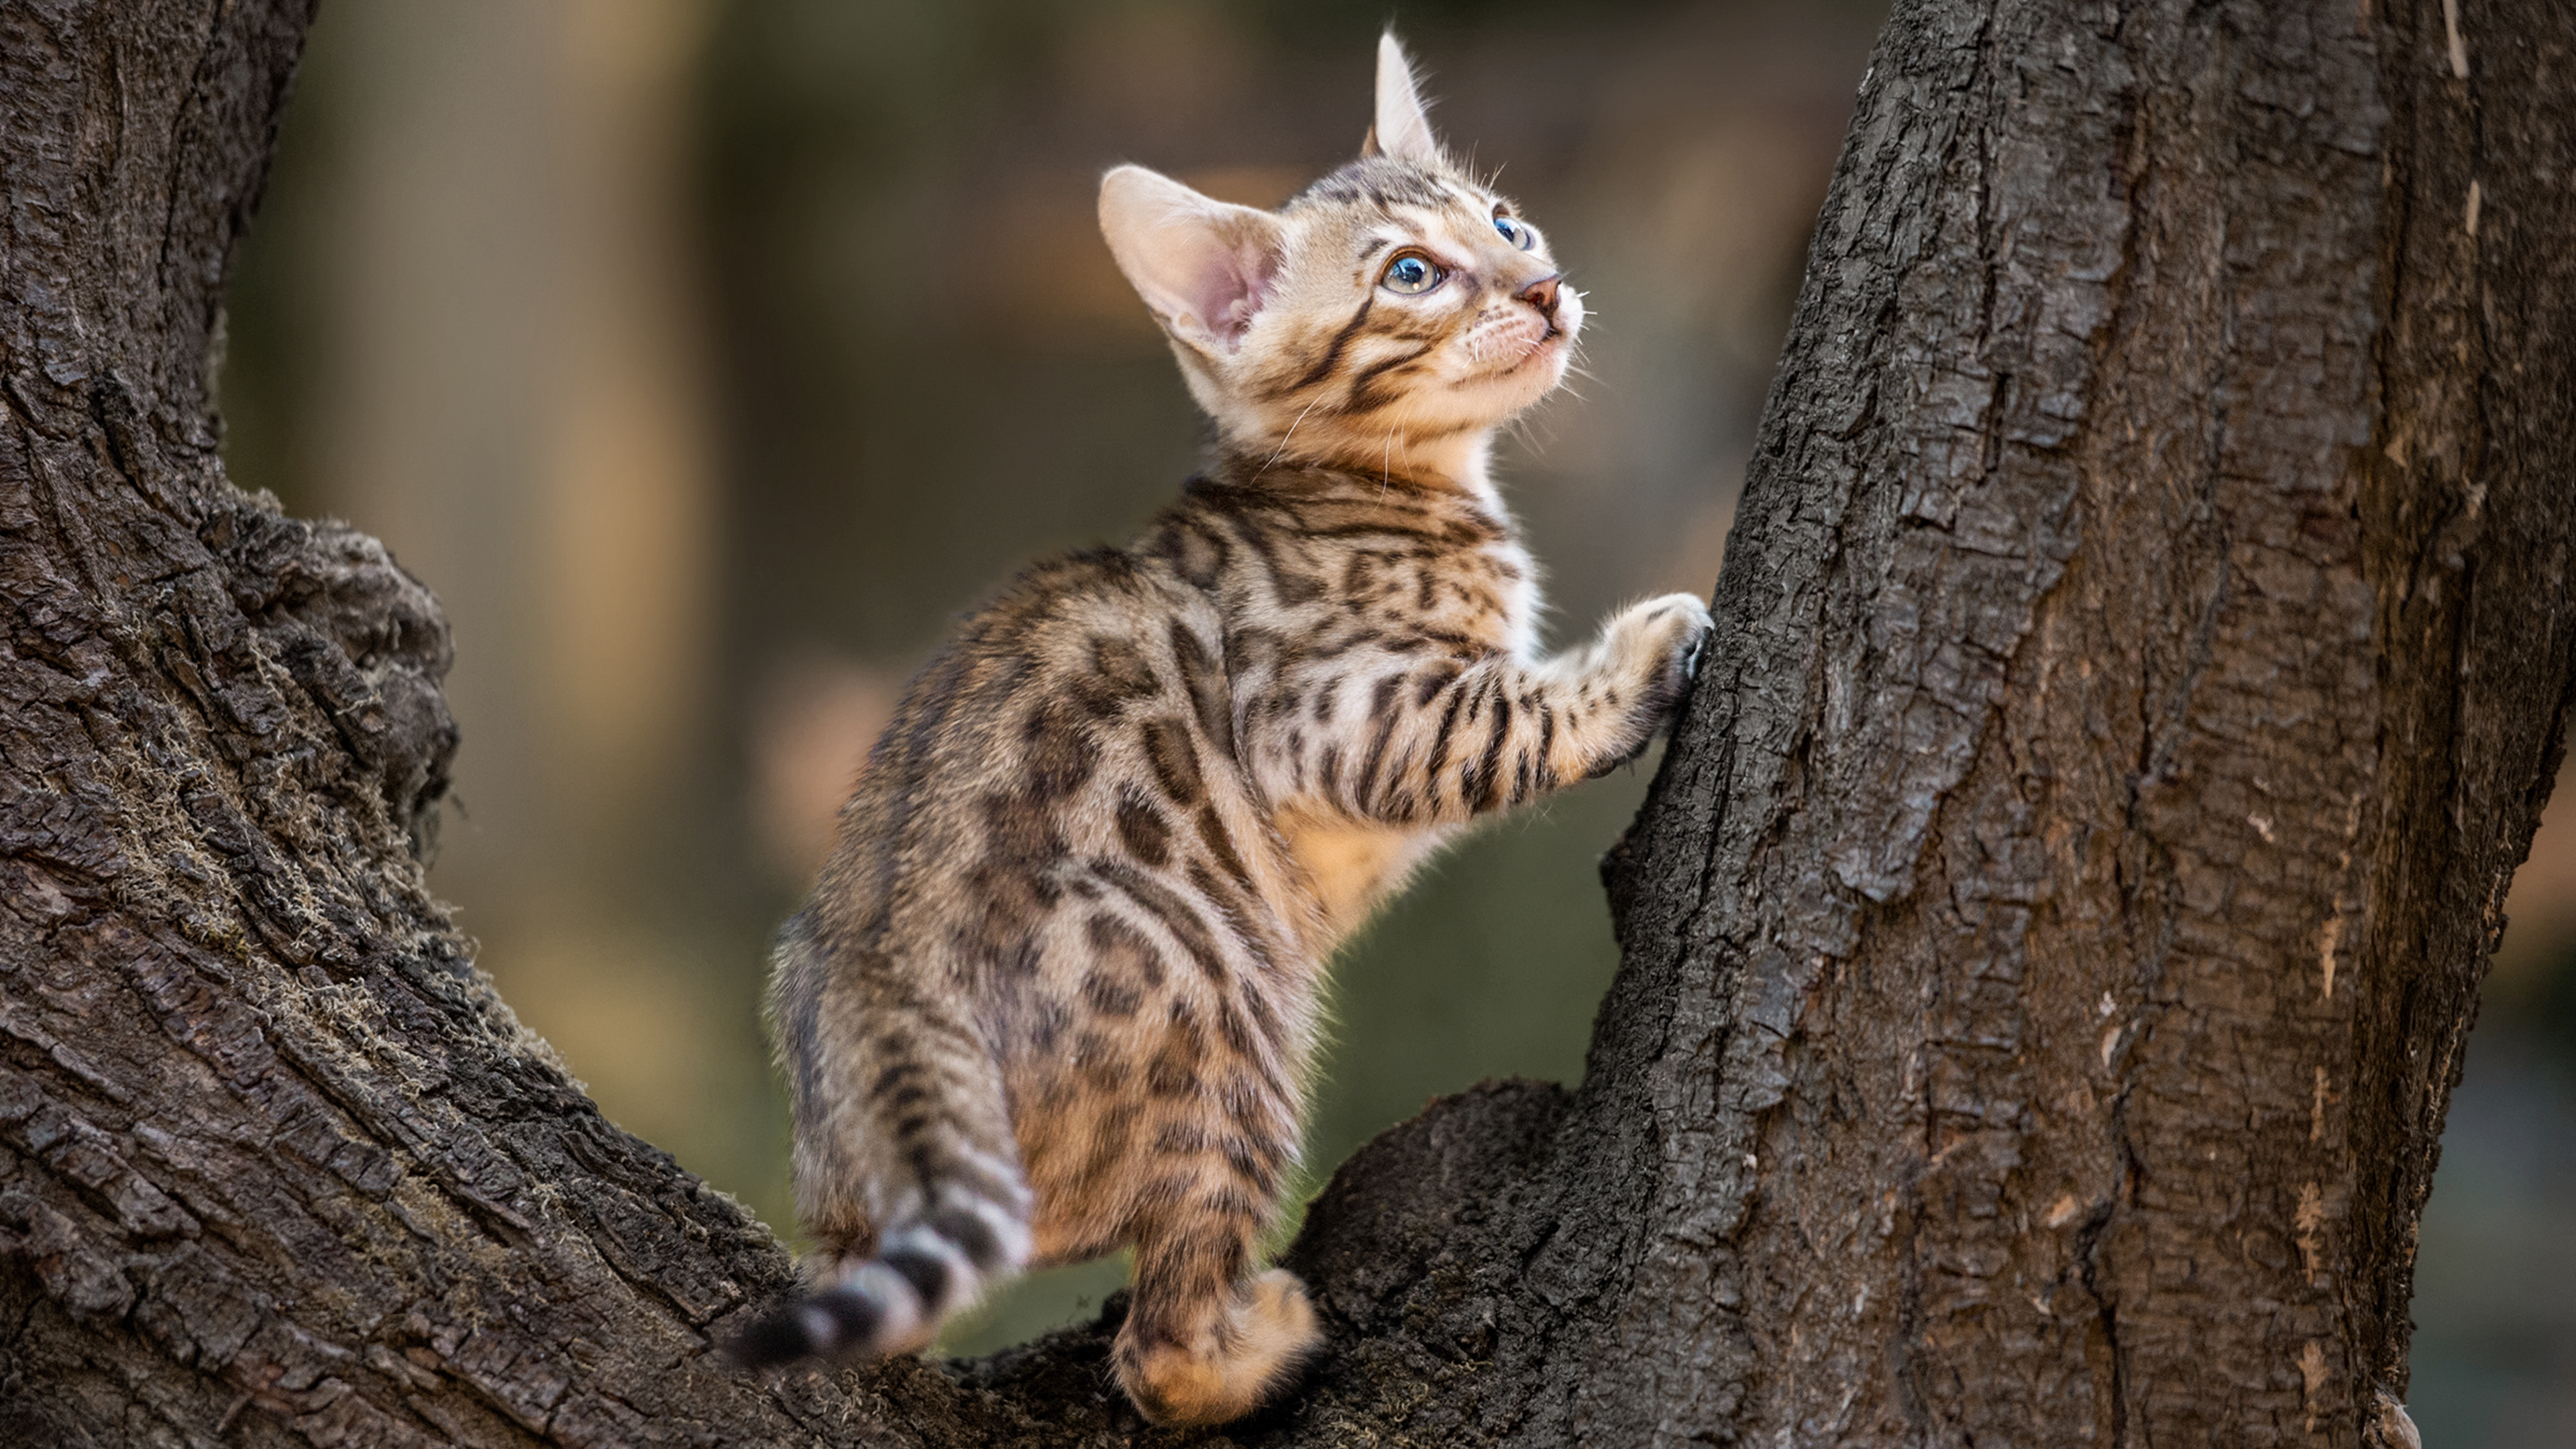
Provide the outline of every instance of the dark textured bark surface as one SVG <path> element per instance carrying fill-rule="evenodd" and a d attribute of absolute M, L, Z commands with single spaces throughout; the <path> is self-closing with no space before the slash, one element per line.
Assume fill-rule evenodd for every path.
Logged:
<path fill-rule="evenodd" d="M 2209 4 L 1900 4 L 1861 92 L 1716 600 L 1721 632 L 1655 794 L 1610 871 L 1626 954 L 1581 1092 L 1511 1083 L 1453 1098 L 1362 1151 L 1315 1206 L 1290 1260 L 1315 1286 L 1334 1344 L 1306 1394 L 1209 1442 L 1292 1444 L 2386 1442 L 2402 1394 L 2413 1231 L 2502 896 L 2554 771 L 2576 653 L 2568 571 L 2576 382 L 2576 14 L 2554 3 Z M 787 1260 L 761 1226 L 601 1118 L 489 991 L 413 862 L 452 749 L 437 605 L 364 537 L 284 519 L 222 478 L 204 385 L 227 248 L 248 215 L 308 2 L 0 5 L 0 1441 L 46 1444 L 1152 1444 L 1107 1381 L 1104 1324 L 987 1361 L 744 1380 L 706 1361 L 709 1336 L 787 1282 Z"/>
<path fill-rule="evenodd" d="M 2558 338 L 2576 323 L 2569 168 L 2576 20 L 2563 5 L 1903 6 L 1881 45 L 1820 237 L 1718 599 L 1726 643 L 1623 876 L 1630 969 L 1596 1060 L 1651 1085 L 1622 1119 L 1669 1123 L 1654 1149 L 1719 1181 L 1657 1217 L 1626 1298 L 1633 1320 L 1696 1332 L 1708 1366 L 1682 1382 L 1642 1334 L 1621 1343 L 1635 1414 L 1604 1442 L 1721 1417 L 1743 1396 L 1743 1430 L 1811 1441 L 2352 1443 L 2403 1390 L 2413 1232 L 2503 894 L 2554 770 L 2570 675 L 2571 376 Z M 1673 1112 L 1714 1076 L 1714 1112 Z"/>

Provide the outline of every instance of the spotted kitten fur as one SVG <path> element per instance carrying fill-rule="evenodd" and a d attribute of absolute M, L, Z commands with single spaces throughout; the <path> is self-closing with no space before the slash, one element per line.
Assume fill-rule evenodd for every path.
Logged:
<path fill-rule="evenodd" d="M 1536 229 L 1446 158 L 1430 131 L 1402 49 L 1381 44 L 1375 121 L 1360 157 L 1272 213 L 1221 203 L 1141 167 L 1113 169 L 1101 186 L 1100 221 L 1115 257 L 1167 333 L 1192 393 L 1218 424 L 1217 461 L 1134 543 L 1039 564 L 976 614 L 915 682 L 840 816 L 838 843 L 811 901 L 781 932 L 770 1008 L 793 1094 L 798 1212 L 818 1246 L 814 1293 L 755 1325 L 738 1347 L 750 1362 L 918 1350 L 986 1285 L 1023 1269 L 1134 1249 L 1133 1303 L 1113 1350 L 1119 1383 L 1154 1422 L 1204 1425 L 1238 1417 L 1290 1385 L 1321 1341 L 1303 1286 L 1255 1259 L 1299 1143 L 1324 972 L 1335 947 L 1429 853 L 1472 820 L 1597 774 L 1637 753 L 1673 710 L 1709 618 L 1696 598 L 1670 595 L 1619 613 L 1587 648 L 1535 658 L 1536 574 L 1486 473 L 1492 431 L 1559 383 L 1583 313 Z"/>

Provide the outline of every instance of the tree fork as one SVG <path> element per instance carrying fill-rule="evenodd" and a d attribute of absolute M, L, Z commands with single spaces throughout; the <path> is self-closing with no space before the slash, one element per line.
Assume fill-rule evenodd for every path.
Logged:
<path fill-rule="evenodd" d="M 1609 869 L 1624 951 L 1581 1091 L 1495 1084 L 1440 1103 L 1345 1166 L 1292 1250 L 1335 1336 L 1308 1392 L 1229 1435 L 1262 1444 L 2127 1442 L 2400 1443 L 2413 1232 L 2501 900 L 2555 772 L 2576 650 L 2568 565 L 2576 307 L 2576 16 L 2550 1 L 2190 5 L 1900 3 L 1879 46 L 1824 213 L 1715 602 L 1721 631 L 1652 797 Z M 223 479 L 205 384 L 226 258 L 258 189 L 310 0 L 0 1 L 0 700 L 0 1438 L 28 1443 L 1086 1444 L 1157 1441 L 1115 1399 L 1098 1324 L 984 1361 L 747 1380 L 707 1360 L 710 1337 L 788 1282 L 784 1252 L 737 1207 L 603 1120 L 492 994 L 415 864 L 453 749 L 436 603 L 361 535 L 285 519 Z"/>

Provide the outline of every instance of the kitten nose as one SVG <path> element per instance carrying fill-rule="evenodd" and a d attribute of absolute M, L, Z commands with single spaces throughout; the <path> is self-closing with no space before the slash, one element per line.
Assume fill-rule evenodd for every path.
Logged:
<path fill-rule="evenodd" d="M 1561 274 L 1551 274 L 1527 285 L 1517 295 L 1519 300 L 1529 303 L 1552 321 L 1558 305 Z"/>

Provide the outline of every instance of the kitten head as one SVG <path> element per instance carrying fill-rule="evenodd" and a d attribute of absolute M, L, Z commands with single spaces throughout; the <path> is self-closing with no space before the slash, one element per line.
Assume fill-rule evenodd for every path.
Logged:
<path fill-rule="evenodd" d="M 1562 379 L 1582 317 L 1581 297 L 1562 283 L 1543 236 L 1498 195 L 1449 161 L 1430 129 L 1406 56 L 1391 32 L 1380 41 L 1375 117 L 1359 157 L 1272 212 L 1223 203 L 1140 166 L 1118 166 L 1103 179 L 1099 214 L 1112 252 L 1167 334 L 1194 397 L 1216 421 L 1223 443 L 1239 451 L 1399 471 L 1442 470 L 1479 457 L 1489 431 L 1552 390 Z"/>

